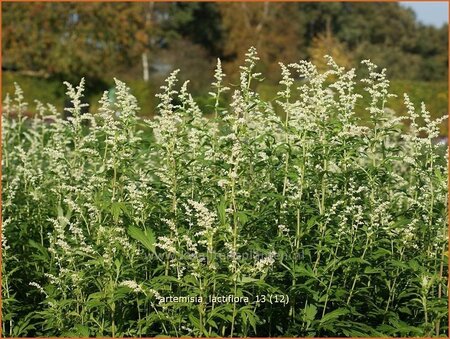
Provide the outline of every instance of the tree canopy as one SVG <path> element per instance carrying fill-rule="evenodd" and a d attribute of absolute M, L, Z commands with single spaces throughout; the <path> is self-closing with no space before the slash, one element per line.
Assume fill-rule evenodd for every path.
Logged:
<path fill-rule="evenodd" d="M 2 3 L 3 19 L 2 41 L 3 57 L 3 68 L 44 77 L 56 77 L 71 81 L 83 76 L 100 81 L 110 81 L 112 77 L 122 74 L 137 79 L 166 74 L 173 64 L 199 75 L 205 67 L 212 68 L 217 57 L 221 57 L 226 71 L 234 72 L 249 46 L 254 45 L 260 53 L 262 65 L 269 71 L 278 67 L 279 60 L 295 61 L 301 58 L 317 59 L 320 54 L 331 54 L 346 65 L 351 66 L 368 57 L 381 66 L 389 69 L 391 78 L 430 80 L 445 80 L 447 76 L 447 49 L 448 33 L 447 26 L 439 28 L 423 25 L 417 21 L 414 12 L 395 3 L 319 3 L 315 2 L 283 3 L 264 2 L 260 3 L 237 2 L 231 3 L 184 3 L 180 2 L 162 3 L 24 3 Z"/>

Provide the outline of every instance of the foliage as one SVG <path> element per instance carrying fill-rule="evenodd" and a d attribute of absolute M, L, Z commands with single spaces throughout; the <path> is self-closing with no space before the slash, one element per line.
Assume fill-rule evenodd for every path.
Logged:
<path fill-rule="evenodd" d="M 423 25 L 417 22 L 414 13 L 411 9 L 404 8 L 397 3 L 350 3 L 346 2 L 316 3 L 298 3 L 299 11 L 303 16 L 304 24 L 306 28 L 306 41 L 311 41 L 316 36 L 330 29 L 338 41 L 346 45 L 353 58 L 358 61 L 368 58 L 382 67 L 388 68 L 393 79 L 435 80 L 447 81 L 447 72 L 448 55 L 447 49 L 448 33 L 448 24 L 438 28 Z"/>
<path fill-rule="evenodd" d="M 302 55 L 301 51 L 305 44 L 303 37 L 304 30 L 303 23 L 299 16 L 299 14 L 291 4 L 287 3 L 278 3 L 264 2 L 258 3 L 236 2 L 234 3 L 218 3 L 224 32 L 224 42 L 223 55 L 226 61 L 226 70 L 233 74 L 237 73 L 239 63 L 244 57 L 247 50 L 247 46 L 255 45 L 264 61 L 265 68 L 267 73 L 272 73 L 278 68 L 279 56 L 283 55 L 288 62 L 292 62 L 299 59 Z M 285 29 L 289 26 L 289 30 Z"/>
<path fill-rule="evenodd" d="M 65 3 L 15 4 L 2 4 L 3 10 L 3 19 L 6 24 L 3 28 L 3 43 L 2 48 L 6 56 L 3 62 L 7 66 L 52 75 L 62 75 L 67 78 L 73 78 L 79 74 L 86 74 L 97 79 L 118 63 L 126 63 L 136 56 L 136 50 L 140 49 L 140 36 L 144 34 L 134 22 L 143 21 L 139 16 L 143 16 L 137 10 L 137 6 L 129 6 L 124 3 L 93 3 L 83 6 L 73 3 Z M 132 37 L 133 44 L 128 43 Z M 129 25 L 122 25 L 125 21 Z"/>
<path fill-rule="evenodd" d="M 277 69 L 280 55 L 289 62 L 314 56 L 309 52 L 314 50 L 314 41 L 330 32 L 335 39 L 334 44 L 347 52 L 347 58 L 354 61 L 354 66 L 362 60 L 370 57 L 373 62 L 389 69 L 393 78 L 403 79 L 447 81 L 447 56 L 448 26 L 437 28 L 418 23 L 412 10 L 402 7 L 399 3 L 315 2 L 285 3 L 248 3 L 244 2 L 226 3 L 185 3 L 181 2 L 139 3 L 33 3 L 20 3 L 2 3 L 2 32 L 3 67 L 24 72 L 31 72 L 39 76 L 47 76 L 74 80 L 86 75 L 89 84 L 96 80 L 109 81 L 113 75 L 141 77 L 143 65 L 142 58 L 145 54 L 153 72 L 157 72 L 161 62 L 161 53 L 169 51 L 176 56 L 181 52 L 179 45 L 195 45 L 189 53 L 195 53 L 195 58 L 200 59 L 213 66 L 215 57 L 219 55 L 223 59 L 225 69 L 236 75 L 237 66 L 244 56 L 247 46 L 254 44 L 258 49 L 264 62 L 260 67 L 270 73 Z M 171 61 L 172 65 L 180 65 L 184 57 Z M 203 65 L 196 65 L 197 74 L 203 72 Z"/>
<path fill-rule="evenodd" d="M 30 3 L 22 4 L 16 3 L 2 4 L 4 24 L 2 46 L 5 56 L 2 64 L 9 68 L 28 71 L 41 76 L 57 76 L 70 79 L 78 78 L 81 73 L 96 81 L 109 79 L 113 71 L 125 72 L 137 62 L 145 51 L 161 48 L 177 36 L 181 26 L 191 17 L 190 6 L 183 6 L 183 11 L 179 10 L 177 5 L 168 3 L 155 6 L 150 3 L 98 3 L 82 4 L 73 3 Z M 170 13 L 170 21 L 165 17 Z"/>
<path fill-rule="evenodd" d="M 332 56 L 335 61 L 339 64 L 347 68 L 351 66 L 353 60 L 349 60 L 349 53 L 345 49 L 342 43 L 341 43 L 332 36 L 331 32 L 327 32 L 326 34 L 319 34 L 318 36 L 314 37 L 309 50 L 311 61 L 313 63 L 317 66 L 320 71 L 325 71 L 328 67 L 326 60 L 323 59 L 323 55 L 328 55 Z"/>
<path fill-rule="evenodd" d="M 322 73 L 308 61 L 281 66 L 282 74 L 278 96 L 274 101 L 264 101 L 254 89 L 262 76 L 254 71 L 259 58 L 253 48 L 248 51 L 238 85 L 233 87 L 231 104 L 223 105 L 222 96 L 228 92 L 219 60 L 208 111 L 203 113 L 187 90 L 187 82 L 177 87 L 177 70 L 170 75 L 158 96 L 158 115 L 152 120 L 139 119 L 137 101 L 123 82 L 116 80 L 116 102 L 109 101 L 107 92 L 100 98 L 98 112 L 81 115 L 84 79 L 76 88 L 67 83 L 67 94 L 73 102 L 70 121 L 61 120 L 53 106 L 36 103 L 39 114 L 30 120 L 23 115 L 27 108 L 21 89 L 16 85 L 15 97 L 4 100 L 3 131 L 2 254 L 3 334 L 7 336 L 77 336 L 150 337 L 159 335 L 207 337 L 216 336 L 448 336 L 447 241 L 447 164 L 442 147 L 432 142 L 444 117 L 433 121 L 424 104 L 417 110 L 405 94 L 406 117 L 395 117 L 385 108 L 391 97 L 385 73 L 369 61 L 362 62 L 368 77 L 357 77 L 354 69 L 346 70 L 327 57 L 329 69 Z M 364 102 L 369 117 L 364 126 L 355 113 L 355 107 Z M 354 91 L 356 84 L 364 86 L 364 97 Z M 282 107 L 285 120 L 275 113 L 275 106 Z M 152 129 L 152 138 L 147 138 L 140 128 Z M 406 133 L 400 128 L 402 119 L 409 122 Z M 209 300 L 214 296 L 226 299 Z"/>

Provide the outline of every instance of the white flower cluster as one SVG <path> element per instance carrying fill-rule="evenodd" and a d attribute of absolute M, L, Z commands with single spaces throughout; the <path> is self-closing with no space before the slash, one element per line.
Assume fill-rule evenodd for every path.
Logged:
<path fill-rule="evenodd" d="M 226 97 L 225 75 L 218 59 L 210 94 L 211 105 L 198 105 L 189 91 L 189 81 L 178 84 L 178 70 L 171 73 L 162 89 L 154 119 L 139 118 L 137 100 L 123 82 L 115 79 L 116 97 L 113 102 L 106 91 L 101 97 L 97 114 L 82 114 L 84 80 L 77 86 L 66 84 L 72 107 L 67 109 L 73 116 L 65 122 L 53 106 L 36 103 L 37 116 L 28 120 L 23 114 L 27 106 L 19 86 L 13 99 L 7 96 L 3 106 L 2 208 L 3 216 L 2 238 L 4 282 L 9 291 L 17 286 L 9 280 L 17 276 L 17 267 L 31 268 L 29 281 L 30 294 L 42 294 L 46 301 L 38 306 L 39 314 L 52 314 L 53 319 L 64 319 L 57 333 L 70 333 L 81 322 L 100 325 L 128 313 L 137 317 L 130 324 L 176 336 L 226 335 L 229 314 L 202 304 L 197 309 L 202 318 L 203 331 L 190 325 L 194 322 L 174 305 L 156 302 L 171 294 L 254 293 L 252 281 L 259 277 L 258 289 L 294 292 L 296 299 L 289 307 L 290 318 L 301 321 L 304 301 L 294 289 L 309 291 L 312 281 L 321 300 L 315 304 L 325 316 L 335 307 L 355 307 L 367 299 L 366 290 L 374 300 L 383 300 L 380 306 L 385 314 L 403 303 L 416 304 L 407 295 L 434 301 L 445 295 L 448 204 L 448 162 L 443 156 L 445 149 L 434 143 L 444 118 L 433 119 L 424 104 L 417 110 L 408 96 L 404 96 L 406 116 L 398 116 L 389 106 L 389 84 L 385 72 L 366 59 L 367 78 L 360 80 L 355 69 L 346 70 L 327 57 L 328 70 L 323 72 L 309 61 L 281 65 L 281 85 L 276 101 L 266 101 L 254 90 L 262 75 L 255 73 L 259 58 L 254 48 L 248 50 L 239 83 Z M 253 327 L 249 309 L 234 304 L 238 327 Z M 112 301 L 117 293 L 135 293 L 127 301 Z M 383 259 L 386 275 L 372 274 Z M 367 122 L 359 116 L 364 107 L 368 112 Z M 342 290 L 344 301 L 331 294 Z M 25 235 L 30 238 L 29 247 L 22 244 Z M 30 263 L 23 260 L 34 256 L 40 260 Z M 302 279 L 306 276 L 320 277 L 319 281 Z M 408 262 L 404 269 L 391 263 Z M 125 310 L 110 315 L 119 305 Z M 72 315 L 75 308 L 80 311 L 75 321 Z M 222 333 L 214 333 L 215 327 L 224 329 Z M 357 93 L 361 82 L 365 91 Z M 259 258 L 245 255 L 259 253 Z"/>
<path fill-rule="evenodd" d="M 277 254 L 275 251 L 271 251 L 268 255 L 262 258 L 255 263 L 254 270 L 252 270 L 256 273 L 259 273 L 263 272 L 267 269 L 271 267 L 275 262 L 275 258 Z"/>
<path fill-rule="evenodd" d="M 143 292 L 143 290 L 139 284 L 132 280 L 127 280 L 123 281 L 118 285 L 123 286 L 130 288 L 133 292 L 138 293 Z"/>

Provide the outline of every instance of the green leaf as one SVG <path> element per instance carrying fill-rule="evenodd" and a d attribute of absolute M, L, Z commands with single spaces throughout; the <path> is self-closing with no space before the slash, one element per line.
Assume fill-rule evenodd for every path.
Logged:
<path fill-rule="evenodd" d="M 224 225 L 226 222 L 226 209 L 225 198 L 223 197 L 221 197 L 219 205 L 217 206 L 217 210 L 219 218 L 221 225 Z"/>
<path fill-rule="evenodd" d="M 246 224 L 248 220 L 248 217 L 246 213 L 241 211 L 237 211 L 236 214 L 237 217 L 239 221 L 242 225 Z"/>
<path fill-rule="evenodd" d="M 44 260 L 49 260 L 50 258 L 47 249 L 45 248 L 40 244 L 31 239 L 29 239 L 29 245 L 35 248 L 40 252 L 41 256 Z"/>
<path fill-rule="evenodd" d="M 214 328 L 217 329 L 218 329 L 218 325 L 217 324 L 214 320 L 210 319 L 207 321 L 208 325 L 209 325 Z"/>
<path fill-rule="evenodd" d="M 307 222 L 307 227 L 310 228 L 316 223 L 319 217 L 320 216 L 314 216 L 310 218 Z"/>
<path fill-rule="evenodd" d="M 125 203 L 126 202 L 113 202 L 110 207 L 111 214 L 113 215 L 113 219 L 116 223 L 117 222 L 119 218 L 123 213 L 127 212 L 127 207 Z"/>
<path fill-rule="evenodd" d="M 196 329 L 200 329 L 200 320 L 197 318 L 191 313 L 190 313 L 188 317 L 189 317 L 189 319 Z"/>
<path fill-rule="evenodd" d="M 370 263 L 368 261 L 361 258 L 355 257 L 357 258 L 352 258 L 346 259 L 342 261 L 339 262 L 338 266 L 343 266 L 347 264 L 354 264 L 352 263 L 365 264 L 370 265 Z"/>
<path fill-rule="evenodd" d="M 312 269 L 309 265 L 307 266 L 303 265 L 305 264 L 300 264 L 300 265 L 295 267 L 295 271 L 299 276 L 303 276 L 316 278 L 316 277 Z"/>
<path fill-rule="evenodd" d="M 93 292 L 95 293 L 91 293 L 88 297 L 88 300 L 96 299 L 100 300 L 104 299 L 104 293 L 102 292 Z"/>
<path fill-rule="evenodd" d="M 320 321 L 321 326 L 322 325 L 326 324 L 326 323 L 337 319 L 341 316 L 345 315 L 349 313 L 349 310 L 344 308 L 340 308 L 326 314 L 325 315 Z"/>
<path fill-rule="evenodd" d="M 384 273 L 384 271 L 380 269 L 370 267 L 366 267 L 364 270 L 364 273 L 367 274 L 379 274 Z"/>
<path fill-rule="evenodd" d="M 413 315 L 412 314 L 411 310 L 407 307 L 403 306 L 405 307 L 401 307 L 398 309 L 400 313 L 401 312 L 409 315 Z"/>
<path fill-rule="evenodd" d="M 77 324 L 75 327 L 76 332 L 79 337 L 83 337 L 85 338 L 89 337 L 89 328 L 86 326 L 80 325 L 82 324 Z"/>
<path fill-rule="evenodd" d="M 383 256 L 388 255 L 393 255 L 390 253 L 392 252 L 388 250 L 383 248 L 378 248 L 377 250 L 373 252 L 372 257 L 375 259 L 377 259 Z"/>
<path fill-rule="evenodd" d="M 123 299 L 130 291 L 131 290 L 127 287 L 123 286 L 116 288 L 114 292 L 113 299 L 115 301 L 117 301 Z"/>
<path fill-rule="evenodd" d="M 156 244 L 155 236 L 152 230 L 150 229 L 146 229 L 146 228 L 143 230 L 135 226 L 130 226 L 128 229 L 128 234 L 134 239 L 138 241 L 147 249 L 153 253 L 156 253 L 155 248 L 155 242 Z"/>
<path fill-rule="evenodd" d="M 259 281 L 259 279 L 252 278 L 247 276 L 242 276 L 240 280 L 240 282 L 246 284 L 244 283 L 249 283 Z"/>
<path fill-rule="evenodd" d="M 305 312 L 305 319 L 307 323 L 311 323 L 314 320 L 317 313 L 317 308 L 315 305 L 311 304 L 309 304 L 305 309 L 304 314 Z"/>

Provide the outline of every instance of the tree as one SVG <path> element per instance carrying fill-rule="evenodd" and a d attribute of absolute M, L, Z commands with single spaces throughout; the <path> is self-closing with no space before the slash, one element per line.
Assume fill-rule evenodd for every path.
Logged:
<path fill-rule="evenodd" d="M 298 8 L 303 18 L 305 27 L 305 40 L 308 44 L 310 53 L 319 53 L 321 49 L 317 49 L 318 45 L 327 45 L 319 42 L 326 37 L 328 31 L 332 32 L 334 39 L 345 45 L 356 62 L 370 58 L 381 67 L 388 68 L 391 76 L 395 78 L 421 79 L 433 80 L 440 79 L 445 80 L 447 72 L 447 50 L 448 32 L 446 28 L 438 29 L 434 27 L 420 25 L 417 21 L 414 13 L 411 9 L 405 8 L 396 3 L 299 3 Z M 317 56 L 309 55 L 317 59 Z"/>
<path fill-rule="evenodd" d="M 303 42 L 302 22 L 298 16 L 296 11 L 292 11 L 292 4 L 286 3 L 272 3 L 268 2 L 260 3 L 253 3 L 239 2 L 237 3 L 218 3 L 223 23 L 225 40 L 224 43 L 224 55 L 227 62 L 226 69 L 229 72 L 238 68 L 237 66 L 243 61 L 246 52 L 250 46 L 256 47 L 263 63 L 265 63 L 269 72 L 274 71 L 279 72 L 278 62 L 282 59 L 292 62 L 298 60 L 301 55 L 301 49 Z"/>
<path fill-rule="evenodd" d="M 330 31 L 326 33 L 322 33 L 314 37 L 311 45 L 308 50 L 311 60 L 318 68 L 320 71 L 324 71 L 328 69 L 327 62 L 324 57 L 324 55 L 331 55 L 338 65 L 343 66 L 347 68 L 351 67 L 353 62 L 349 52 L 344 44 L 339 41 L 334 37 L 332 35 Z"/>

